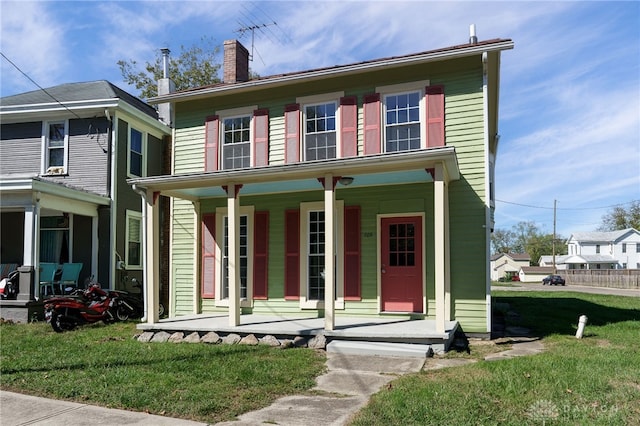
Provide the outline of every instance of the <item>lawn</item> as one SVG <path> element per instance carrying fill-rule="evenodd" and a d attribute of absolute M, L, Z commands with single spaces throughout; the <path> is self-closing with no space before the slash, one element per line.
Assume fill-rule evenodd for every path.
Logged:
<path fill-rule="evenodd" d="M 71 332 L 59 334 L 54 332 L 49 325 L 42 323 L 0 325 L 0 388 L 10 391 L 168 416 L 185 418 L 210 423 L 234 419 L 237 415 L 269 405 L 280 396 L 303 393 L 315 385 L 314 378 L 324 370 L 325 357 L 321 353 L 301 348 L 283 350 L 264 346 L 156 343 L 140 343 L 132 338 L 136 332 L 134 322 L 107 325 L 98 324 L 83 327 Z"/>
<path fill-rule="evenodd" d="M 640 298 L 560 292 L 510 292 L 506 289 L 494 293 L 494 306 L 509 307 L 519 315 L 505 315 L 507 323 L 530 328 L 542 341 L 546 349 L 542 354 L 492 362 L 482 361 L 483 354 L 497 350 L 486 345 L 471 346 L 471 353 L 450 353 L 444 356 L 480 360 L 475 363 L 453 368 L 427 371 L 402 377 L 372 397 L 368 405 L 353 418 L 352 425 L 632 425 L 640 423 Z M 214 423 L 235 418 L 239 414 L 267 406 L 279 396 L 304 393 L 314 386 L 314 378 L 324 370 L 324 356 L 317 352 L 301 348 L 283 350 L 261 346 L 154 343 L 140 343 L 131 338 L 136 332 L 134 323 L 86 326 L 69 333 L 55 334 L 47 324 L 0 324 L 0 387 L 5 390 Z M 589 317 L 584 339 L 574 338 L 578 319 L 582 313 Z"/>
<path fill-rule="evenodd" d="M 509 315 L 506 322 L 529 328 L 542 339 L 547 351 L 538 355 L 491 362 L 481 361 L 460 367 L 423 372 L 398 379 L 391 386 L 374 395 L 370 402 L 353 420 L 352 425 L 606 425 L 640 425 L 640 298 L 584 294 L 568 292 L 534 292 L 520 293 L 500 291 L 493 294 L 494 303 L 507 303 L 519 316 Z M 583 340 L 575 338 L 578 318 L 582 313 L 589 317 Z M 471 347 L 469 358 L 474 358 L 474 346 Z"/>

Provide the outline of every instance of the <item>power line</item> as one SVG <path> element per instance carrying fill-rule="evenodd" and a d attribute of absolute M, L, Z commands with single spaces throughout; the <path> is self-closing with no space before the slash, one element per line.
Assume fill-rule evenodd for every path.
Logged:
<path fill-rule="evenodd" d="M 77 118 L 80 119 L 82 118 L 57 99 L 45 89 L 42 87 L 21 69 L 13 62 L 2 52 L 0 52 L 0 55 L 7 61 L 17 70 L 36 86 L 60 105 Z"/>
<path fill-rule="evenodd" d="M 572 208 L 557 208 L 557 210 L 591 210 L 608 209 L 625 205 L 640 201 L 640 200 L 632 200 L 632 201 L 605 206 L 597 207 Z M 550 210 L 554 210 L 554 207 L 538 206 L 519 203 L 496 199 L 497 202 L 524 207 L 531 208 Z"/>

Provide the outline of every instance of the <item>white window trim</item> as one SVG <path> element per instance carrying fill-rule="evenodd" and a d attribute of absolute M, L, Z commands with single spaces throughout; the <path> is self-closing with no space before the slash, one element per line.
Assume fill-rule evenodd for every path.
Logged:
<path fill-rule="evenodd" d="M 215 245 L 215 272 L 215 306 L 220 307 L 229 307 L 229 298 L 222 299 L 223 275 L 224 272 L 223 263 L 224 225 L 224 218 L 228 216 L 228 209 L 225 207 L 216 208 L 216 235 L 219 236 Z M 241 206 L 239 212 L 239 216 L 247 215 L 247 299 L 240 299 L 240 307 L 253 307 L 253 269 L 254 247 L 254 206 Z"/>
<path fill-rule="evenodd" d="M 52 120 L 50 121 L 43 121 L 42 125 L 41 148 L 41 173 L 44 175 L 53 175 L 66 174 L 68 173 L 69 131 L 69 120 Z M 58 169 L 60 166 L 54 166 L 50 167 L 48 163 L 49 159 L 49 129 L 51 124 L 64 123 L 64 156 L 62 169 L 63 169 L 61 173 L 53 173 L 51 169 Z"/>
<path fill-rule="evenodd" d="M 301 122 L 300 135 L 300 154 L 303 159 L 301 161 L 306 161 L 305 137 L 306 135 L 306 118 L 305 107 L 333 102 L 336 104 L 336 158 L 341 158 L 342 147 L 341 146 L 341 111 L 340 99 L 345 96 L 343 91 L 306 96 L 296 98 L 296 102 L 300 105 Z"/>
<path fill-rule="evenodd" d="M 430 80 L 424 80 L 376 87 L 375 91 L 380 94 L 381 109 L 381 124 L 380 128 L 381 134 L 381 152 L 386 152 L 386 106 L 385 97 L 393 95 L 397 95 L 414 92 L 419 92 L 419 109 L 420 131 L 420 148 L 425 150 L 426 146 L 427 123 L 425 119 L 426 115 L 425 92 L 425 88 L 430 85 Z"/>
<path fill-rule="evenodd" d="M 142 270 L 143 268 L 143 234 L 143 229 L 144 224 L 142 220 L 142 214 L 143 213 L 131 210 L 126 210 L 125 238 L 125 263 L 126 269 L 131 270 Z M 140 265 L 131 265 L 129 262 L 129 227 L 131 219 L 136 219 L 140 221 Z"/>
<path fill-rule="evenodd" d="M 143 131 L 138 128 L 128 124 L 127 135 L 127 177 L 146 177 L 147 171 L 147 143 L 148 137 L 147 132 Z M 141 133 L 142 143 L 141 142 L 142 153 L 141 176 L 134 175 L 131 171 L 131 130 L 135 130 Z"/>
<path fill-rule="evenodd" d="M 250 164 L 249 168 L 253 167 L 255 155 L 254 130 L 254 111 L 258 109 L 257 105 L 252 106 L 235 108 L 215 111 L 215 115 L 217 115 L 219 120 L 218 139 L 219 140 L 218 147 L 218 160 L 220 169 L 224 170 L 223 154 L 224 140 L 224 120 L 233 118 L 250 116 L 250 133 L 249 137 L 250 149 Z"/>
<path fill-rule="evenodd" d="M 310 211 L 324 211 L 324 201 L 314 202 L 300 203 L 300 272 L 299 303 L 301 309 L 324 309 L 324 300 L 310 300 L 307 298 L 308 290 L 308 239 L 309 229 L 308 216 Z M 345 309 L 344 296 L 344 231 L 343 227 L 344 219 L 344 200 L 336 200 L 336 230 L 337 234 L 336 243 L 336 263 L 335 267 L 336 277 L 336 292 L 335 309 Z"/>

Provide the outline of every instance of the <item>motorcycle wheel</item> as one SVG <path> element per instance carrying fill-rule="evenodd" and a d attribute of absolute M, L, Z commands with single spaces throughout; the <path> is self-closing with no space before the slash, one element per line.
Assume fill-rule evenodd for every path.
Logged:
<path fill-rule="evenodd" d="M 126 321 L 130 318 L 131 312 L 129 308 L 122 304 L 120 304 L 116 309 L 115 311 L 116 317 L 119 321 Z"/>
<path fill-rule="evenodd" d="M 76 327 L 73 323 L 64 321 L 63 320 L 61 315 L 53 311 L 51 318 L 51 325 L 54 331 L 58 333 L 63 333 L 61 332 L 68 331 L 72 330 Z"/>

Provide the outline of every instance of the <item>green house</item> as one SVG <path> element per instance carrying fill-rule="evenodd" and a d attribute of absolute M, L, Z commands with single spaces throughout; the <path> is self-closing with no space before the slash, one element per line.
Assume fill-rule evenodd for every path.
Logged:
<path fill-rule="evenodd" d="M 498 38 L 425 52 L 248 80 L 248 51 L 236 41 L 225 42 L 223 83 L 181 92 L 168 92 L 149 101 L 160 106 L 173 127 L 172 174 L 128 180 L 137 190 L 146 193 L 146 277 L 148 306 L 157 306 L 160 285 L 169 285 L 169 319 L 215 313 L 226 315 L 230 327 L 239 325 L 243 315 L 273 315 L 284 318 L 310 317 L 323 318 L 324 331 L 334 330 L 340 318 L 411 318 L 411 327 L 422 327 L 428 322 L 440 334 L 459 327 L 466 333 L 486 335 L 491 331 L 489 248 L 494 206 L 494 169 L 498 140 L 498 112 L 501 51 L 514 48 L 511 40 Z M 164 257 L 159 254 L 160 224 L 159 196 L 170 197 L 168 283 L 160 283 L 159 272 Z M 157 313 L 147 316 L 147 324 L 158 323 Z"/>

